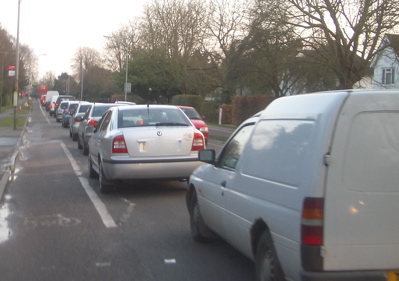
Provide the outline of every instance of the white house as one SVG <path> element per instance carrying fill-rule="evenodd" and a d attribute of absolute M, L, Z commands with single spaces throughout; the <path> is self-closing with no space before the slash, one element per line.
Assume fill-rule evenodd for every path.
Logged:
<path fill-rule="evenodd" d="M 374 58 L 371 63 L 371 65 L 374 69 L 374 88 L 381 89 L 386 89 L 399 88 L 399 34 L 386 34 L 384 37 L 380 46 L 380 51 Z"/>

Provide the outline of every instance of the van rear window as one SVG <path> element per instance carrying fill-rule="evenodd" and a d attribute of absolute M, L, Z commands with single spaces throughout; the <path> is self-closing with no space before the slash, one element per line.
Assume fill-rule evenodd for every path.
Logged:
<path fill-rule="evenodd" d="M 250 143 L 250 147 L 256 156 L 243 168 L 243 172 L 248 175 L 292 186 L 298 186 L 300 182 L 301 171 L 306 163 L 306 159 L 310 151 L 311 138 L 313 133 L 314 125 L 314 121 L 304 120 L 261 120 L 255 128 Z"/>
<path fill-rule="evenodd" d="M 373 112 L 364 112 L 355 116 L 352 121 L 345 149 L 345 160 L 343 164 L 343 181 L 347 189 L 357 191 L 379 192 L 383 191 L 386 192 L 399 191 L 399 128 L 399 112 Z"/>

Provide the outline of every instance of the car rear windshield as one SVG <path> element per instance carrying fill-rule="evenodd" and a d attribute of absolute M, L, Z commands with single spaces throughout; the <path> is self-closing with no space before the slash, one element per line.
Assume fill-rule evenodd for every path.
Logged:
<path fill-rule="evenodd" d="M 192 108 L 181 108 L 186 115 L 191 119 L 202 119 L 196 110 Z"/>
<path fill-rule="evenodd" d="M 61 109 L 66 109 L 68 107 L 68 103 L 61 103 L 60 106 Z"/>
<path fill-rule="evenodd" d="M 92 116 L 95 117 L 100 117 L 111 107 L 116 105 L 114 104 L 110 104 L 108 105 L 94 106 L 93 112 Z"/>
<path fill-rule="evenodd" d="M 148 108 L 142 109 L 131 108 L 127 109 L 119 110 L 118 119 L 118 128 L 150 126 L 192 126 L 188 118 L 181 111 L 176 108 Z"/>
<path fill-rule="evenodd" d="M 87 110 L 91 105 L 92 104 L 86 104 L 88 105 L 84 104 L 86 105 L 81 105 L 79 109 L 79 113 L 86 112 Z"/>

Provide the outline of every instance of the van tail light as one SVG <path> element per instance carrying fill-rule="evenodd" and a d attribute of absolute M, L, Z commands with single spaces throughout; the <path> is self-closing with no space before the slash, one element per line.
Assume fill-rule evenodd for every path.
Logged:
<path fill-rule="evenodd" d="M 200 150 L 205 149 L 205 145 L 204 136 L 200 133 L 194 133 L 194 137 L 191 151 L 196 151 Z"/>
<path fill-rule="evenodd" d="M 99 121 L 94 120 L 90 120 L 88 123 L 88 125 L 94 128 L 97 128 L 98 122 Z"/>
<path fill-rule="evenodd" d="M 119 135 L 114 138 L 112 144 L 112 153 L 128 153 L 128 151 L 126 145 L 125 140 L 123 135 Z"/>
<path fill-rule="evenodd" d="M 302 212 L 301 231 L 301 240 L 302 244 L 306 245 L 310 245 L 319 246 L 323 245 L 323 232 L 324 210 L 324 202 L 323 198 L 316 198 L 308 197 L 304 199 Z"/>

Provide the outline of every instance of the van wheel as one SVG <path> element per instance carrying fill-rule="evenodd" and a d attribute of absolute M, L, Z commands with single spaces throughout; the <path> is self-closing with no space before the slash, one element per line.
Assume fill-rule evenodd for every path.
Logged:
<path fill-rule="evenodd" d="M 211 231 L 206 225 L 201 215 L 200 210 L 198 203 L 197 196 L 195 192 L 192 193 L 190 205 L 191 209 L 190 216 L 190 224 L 191 232 L 193 240 L 197 241 L 198 242 L 205 242 L 210 241 L 213 236 L 212 232 Z"/>
<path fill-rule="evenodd" d="M 112 187 L 112 182 L 106 179 L 106 177 L 103 170 L 103 166 L 101 162 L 101 160 L 99 160 L 99 174 L 100 192 L 103 193 L 108 193 L 111 191 Z"/>
<path fill-rule="evenodd" d="M 91 157 L 89 155 L 88 160 L 88 164 L 89 176 L 90 178 L 94 178 L 98 177 L 98 175 L 94 169 L 93 168 Z"/>
<path fill-rule="evenodd" d="M 283 273 L 274 247 L 270 233 L 266 230 L 261 236 L 258 243 L 256 251 L 256 258 L 255 262 L 256 268 L 256 281 L 283 281 L 284 279 Z"/>

